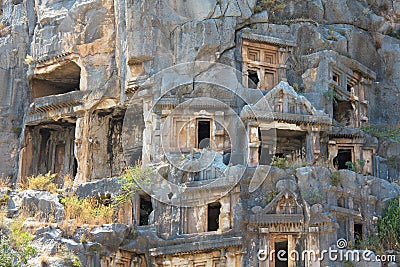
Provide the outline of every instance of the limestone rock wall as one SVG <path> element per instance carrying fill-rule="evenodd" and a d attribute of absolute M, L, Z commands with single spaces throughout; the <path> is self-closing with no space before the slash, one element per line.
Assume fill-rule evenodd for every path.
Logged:
<path fill-rule="evenodd" d="M 23 115 L 26 109 L 29 99 L 28 88 L 28 82 L 26 78 L 27 65 L 25 65 L 24 60 L 29 50 L 29 33 L 31 29 L 28 17 L 35 16 L 32 4 L 25 3 L 15 4 L 11 1 L 2 1 L 2 5 L 0 5 L 2 11 L 0 27 L 0 125 L 2 126 L 0 132 L 0 149 L 1 153 L 0 160 L 0 177 L 9 178 L 15 178 L 18 159 L 19 147 L 19 139 L 22 131 Z"/>
<path fill-rule="evenodd" d="M 331 49 L 358 61 L 376 72 L 378 77 L 369 94 L 370 109 L 370 122 L 398 124 L 400 112 L 397 102 L 399 92 L 396 86 L 399 74 L 397 58 L 399 41 L 396 37 L 399 30 L 398 1 L 327 1 L 315 0 L 304 3 L 296 0 L 285 1 L 286 7 L 281 11 L 276 11 L 273 6 L 263 9 L 261 1 L 252 0 L 234 1 L 168 1 L 107 1 L 60 0 L 56 1 L 2 1 L 1 32 L 1 112 L 3 128 L 1 172 L 4 177 L 16 175 L 19 149 L 19 135 L 23 136 L 22 118 L 30 98 L 28 81 L 34 74 L 34 67 L 41 66 L 49 59 L 64 53 L 73 53 L 81 70 L 80 90 L 90 90 L 85 106 L 89 108 L 104 96 L 126 99 L 123 89 L 130 79 L 140 76 L 148 76 L 174 64 L 196 60 L 216 61 L 240 68 L 235 58 L 240 59 L 238 47 L 238 33 L 253 32 L 295 41 L 298 45 L 294 52 L 293 69 L 288 77 L 289 82 L 304 86 L 302 75 L 306 72 L 296 58 L 323 50 Z M 32 59 L 28 66 L 23 63 L 28 54 Z M 383 102 L 387 104 L 383 110 L 379 104 Z"/>

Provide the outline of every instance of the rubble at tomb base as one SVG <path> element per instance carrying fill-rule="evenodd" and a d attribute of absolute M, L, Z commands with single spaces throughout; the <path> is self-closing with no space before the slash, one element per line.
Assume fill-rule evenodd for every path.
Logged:
<path fill-rule="evenodd" d="M 316 260 L 289 257 L 286 261 L 268 253 L 274 251 L 295 252 L 312 251 L 321 256 L 322 251 L 332 249 L 353 253 L 370 249 L 374 260 L 383 255 L 395 255 L 386 262 L 373 262 L 377 266 L 395 266 L 399 261 L 398 236 L 382 238 L 381 222 L 400 195 L 399 67 L 397 59 L 399 55 L 400 6 L 397 1 L 337 1 L 320 0 L 304 1 L 208 0 L 164 1 L 136 0 L 60 0 L 54 1 L 0 0 L 0 136 L 0 251 L 2 260 L 25 266 L 184 267 L 373 266 L 365 260 L 336 260 L 325 256 Z"/>

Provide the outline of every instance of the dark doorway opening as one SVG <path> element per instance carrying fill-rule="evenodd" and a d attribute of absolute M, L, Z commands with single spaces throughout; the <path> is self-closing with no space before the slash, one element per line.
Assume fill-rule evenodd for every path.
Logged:
<path fill-rule="evenodd" d="M 208 231 L 217 231 L 219 228 L 219 221 L 221 205 L 219 202 L 214 202 L 216 203 L 212 203 L 208 204 Z"/>
<path fill-rule="evenodd" d="M 361 224 L 355 223 L 354 226 L 354 236 L 355 244 L 358 245 L 363 239 L 363 225 Z"/>
<path fill-rule="evenodd" d="M 338 153 L 334 160 L 334 166 L 339 170 L 344 169 L 348 169 L 348 167 L 346 164 L 346 162 L 352 162 L 352 150 L 350 149 L 339 149 Z"/>
<path fill-rule="evenodd" d="M 258 84 L 260 80 L 259 79 L 257 72 L 258 71 L 250 70 L 248 72 L 248 87 L 253 89 L 257 89 L 258 88 Z"/>
<path fill-rule="evenodd" d="M 197 147 L 201 149 L 204 148 L 210 147 L 210 131 L 211 129 L 210 124 L 210 120 L 199 120 L 197 124 Z"/>
<path fill-rule="evenodd" d="M 288 241 L 286 240 L 282 240 L 284 241 L 279 241 L 275 242 L 275 267 L 288 267 L 288 257 L 289 259 L 288 250 Z M 285 253 L 281 252 L 279 251 L 285 251 Z M 280 257 L 277 256 L 280 255 Z"/>
<path fill-rule="evenodd" d="M 278 129 L 276 132 L 276 146 L 275 157 L 284 158 L 288 161 L 292 163 L 306 159 L 306 133 L 301 131 L 285 130 Z"/>
<path fill-rule="evenodd" d="M 151 203 L 151 198 L 149 195 L 145 194 L 146 195 L 141 195 L 140 198 L 139 204 L 140 208 L 139 221 L 139 225 L 149 225 L 149 217 L 151 213 L 153 210 L 152 201 Z"/>

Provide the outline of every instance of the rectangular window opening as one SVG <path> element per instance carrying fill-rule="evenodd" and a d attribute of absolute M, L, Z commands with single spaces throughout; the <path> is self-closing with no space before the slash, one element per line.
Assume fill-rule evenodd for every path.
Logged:
<path fill-rule="evenodd" d="M 210 120 L 198 120 L 197 123 L 197 147 L 201 149 L 210 147 L 210 140 L 211 124 Z"/>
<path fill-rule="evenodd" d="M 258 74 L 256 70 L 249 70 L 248 73 L 248 87 L 253 89 L 257 89 L 260 80 Z"/>
<path fill-rule="evenodd" d="M 219 219 L 221 211 L 221 204 L 218 202 L 214 202 L 216 203 L 212 203 L 208 204 L 208 231 L 217 231 L 219 228 Z"/>
<path fill-rule="evenodd" d="M 149 221 L 150 215 L 153 210 L 153 208 L 150 195 L 145 194 L 143 195 L 141 195 L 139 199 L 139 224 L 140 226 L 145 225 L 149 225 Z"/>

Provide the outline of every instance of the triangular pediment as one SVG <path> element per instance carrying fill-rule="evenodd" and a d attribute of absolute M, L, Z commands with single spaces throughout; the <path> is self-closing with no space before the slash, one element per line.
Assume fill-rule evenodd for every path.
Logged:
<path fill-rule="evenodd" d="M 305 115 L 322 115 L 320 111 L 319 113 L 304 96 L 298 94 L 290 84 L 282 81 L 265 95 L 259 102 L 255 104 L 254 109 L 257 110 L 262 109 L 266 102 L 268 103 L 270 108 L 272 112 Z"/>
<path fill-rule="evenodd" d="M 316 109 L 305 97 L 297 93 L 289 83 L 282 81 L 264 96 L 254 105 L 246 105 L 242 110 L 240 115 L 242 119 L 273 120 L 277 120 L 292 123 L 294 122 L 299 123 L 308 123 L 324 125 L 331 125 L 332 121 L 328 114 Z"/>
<path fill-rule="evenodd" d="M 298 199 L 297 195 L 289 189 L 285 189 L 282 191 L 269 203 L 267 205 L 263 210 L 264 215 L 265 214 L 303 214 L 303 210 L 302 207 L 299 202 Z"/>

